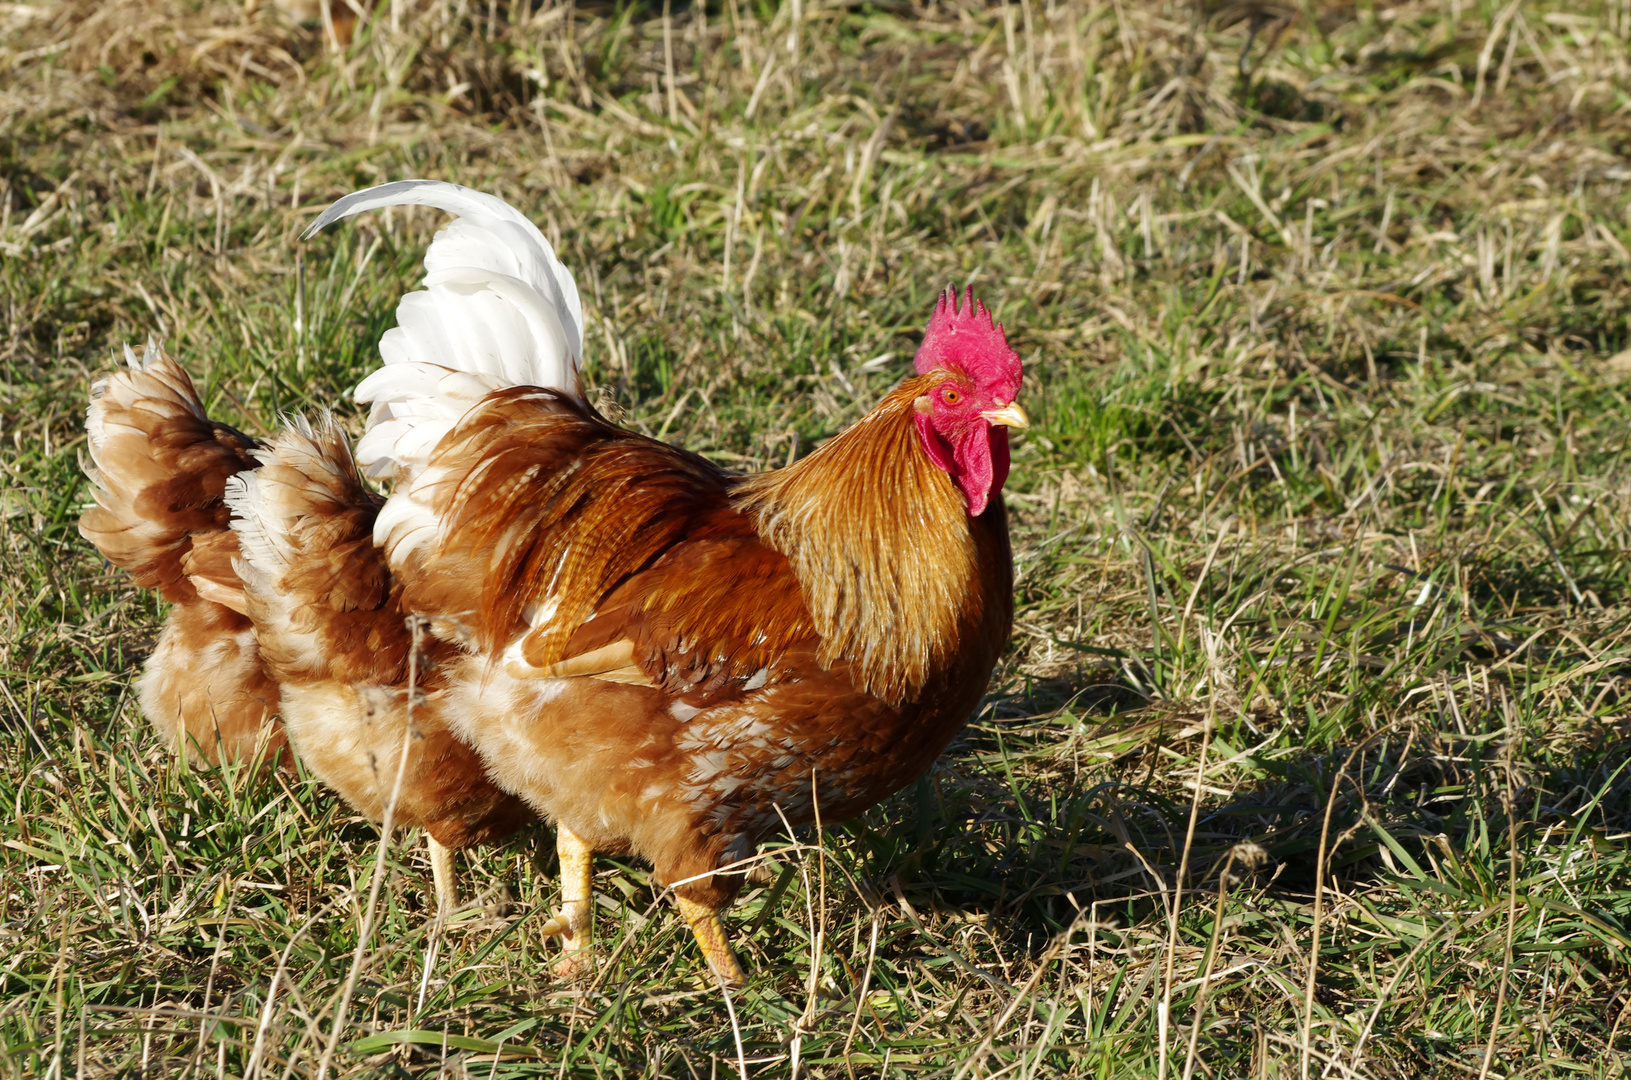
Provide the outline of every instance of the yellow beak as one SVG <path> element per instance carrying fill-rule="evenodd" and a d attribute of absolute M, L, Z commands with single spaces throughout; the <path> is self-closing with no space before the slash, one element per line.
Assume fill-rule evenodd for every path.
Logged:
<path fill-rule="evenodd" d="M 981 417 L 993 424 L 1023 429 L 1029 426 L 1028 416 L 1017 403 L 1011 403 L 1005 407 L 980 413 Z"/>

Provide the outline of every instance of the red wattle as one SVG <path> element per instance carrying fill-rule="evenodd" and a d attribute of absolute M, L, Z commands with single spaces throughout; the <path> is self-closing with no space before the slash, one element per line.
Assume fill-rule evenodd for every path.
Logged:
<path fill-rule="evenodd" d="M 977 517 L 984 512 L 993 493 L 999 494 L 1011 467 L 1007 427 L 982 422 L 965 438 L 953 444 L 935 429 L 926 414 L 918 413 L 914 419 L 924 451 L 934 465 L 949 474 L 964 495 L 970 517 Z"/>

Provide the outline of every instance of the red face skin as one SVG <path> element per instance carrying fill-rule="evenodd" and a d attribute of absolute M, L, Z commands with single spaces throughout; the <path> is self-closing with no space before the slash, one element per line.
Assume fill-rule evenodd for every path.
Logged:
<path fill-rule="evenodd" d="M 974 385 L 966 376 L 948 372 L 945 379 L 917 399 L 915 421 L 925 451 L 936 466 L 948 473 L 965 496 L 971 518 L 983 514 L 992 495 L 999 495 L 1010 469 L 1008 427 L 993 423 L 980 414 L 1005 408 L 1012 403 Z"/>
<path fill-rule="evenodd" d="M 935 465 L 949 474 L 966 498 L 969 516 L 981 516 L 993 495 L 999 495 L 1010 468 L 1007 426 L 1025 426 L 1025 416 L 1015 403 L 1022 375 L 1018 354 L 1008 347 L 1001 324 L 994 324 L 985 306 L 973 298 L 970 288 L 960 309 L 954 290 L 942 293 L 913 366 L 920 375 L 938 376 L 929 391 L 916 399 L 914 420 L 925 452 Z"/>

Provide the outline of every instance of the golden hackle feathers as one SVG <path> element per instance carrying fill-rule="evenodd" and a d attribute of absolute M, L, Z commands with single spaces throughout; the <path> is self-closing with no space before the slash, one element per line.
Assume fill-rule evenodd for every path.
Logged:
<path fill-rule="evenodd" d="M 950 478 L 923 454 L 911 417 L 914 402 L 928 387 L 930 376 L 906 380 L 866 417 L 795 465 L 747 478 L 737 489 L 737 503 L 752 516 L 762 537 L 790 560 L 821 641 L 821 661 L 849 660 L 866 689 L 894 703 L 914 697 L 965 643 L 963 627 L 983 617 L 976 607 L 987 602 L 981 584 L 1005 561 L 980 550 L 963 499 Z"/>

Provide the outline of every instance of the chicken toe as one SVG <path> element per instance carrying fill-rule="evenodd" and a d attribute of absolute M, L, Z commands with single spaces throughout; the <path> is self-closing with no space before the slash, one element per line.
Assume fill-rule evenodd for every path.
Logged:
<path fill-rule="evenodd" d="M 728 987 L 740 987 L 745 983 L 745 977 L 731 949 L 717 909 L 677 896 L 679 910 L 691 928 L 710 968 L 718 979 Z"/>
<path fill-rule="evenodd" d="M 560 935 L 564 954 L 552 969 L 559 977 L 570 977 L 583 973 L 590 964 L 589 949 L 592 943 L 592 851 L 586 843 L 566 828 L 557 826 L 557 849 L 560 865 L 561 898 L 559 911 L 541 928 L 545 936 Z"/>

